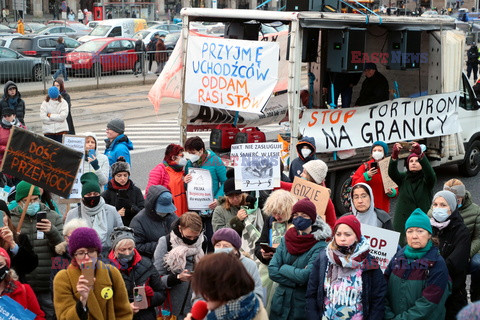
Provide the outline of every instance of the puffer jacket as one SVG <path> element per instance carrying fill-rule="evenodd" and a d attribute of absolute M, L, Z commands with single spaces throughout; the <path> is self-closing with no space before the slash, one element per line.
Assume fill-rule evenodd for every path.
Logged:
<path fill-rule="evenodd" d="M 0 164 L 3 159 L 3 156 L 5 152 L 9 137 L 12 126 L 8 126 L 3 123 L 1 123 L 0 130 Z M 17 126 L 26 129 L 26 128 L 17 118 L 16 121 Z"/>
<path fill-rule="evenodd" d="M 68 132 L 69 128 L 66 119 L 68 115 L 68 104 L 65 99 L 57 100 L 50 99 L 49 101 L 43 101 L 40 108 L 40 117 L 42 121 L 42 131 L 44 134 L 48 134 L 64 132 Z M 46 116 L 50 113 L 50 117 Z"/>
<path fill-rule="evenodd" d="M 146 195 L 148 195 L 148 191 L 151 186 L 156 185 L 161 185 L 168 188 L 169 187 L 170 177 L 167 171 L 166 172 L 166 167 L 164 163 L 160 163 L 151 170 L 149 174 L 149 177 L 145 191 Z"/>
<path fill-rule="evenodd" d="M 475 254 L 480 253 L 480 208 L 477 204 L 473 203 L 471 193 L 467 190 L 464 199 L 463 197 L 462 205 L 459 209 L 460 214 L 464 221 L 464 223 L 468 230 L 470 235 L 471 244 L 470 253 L 470 257 L 473 257 Z"/>
<path fill-rule="evenodd" d="M 33 217 L 26 215 L 21 229 L 21 234 L 26 234 L 33 246 L 33 250 L 38 256 L 38 267 L 26 276 L 27 281 L 37 293 L 48 292 L 50 291 L 50 276 L 52 263 L 52 259 L 55 246 L 63 241 L 62 233 L 63 229 L 62 217 L 54 211 L 49 209 L 45 204 L 41 203 L 41 211 L 46 211 L 47 213 L 46 217 L 51 223 L 51 228 L 50 232 L 44 234 L 44 239 L 38 239 L 36 225 L 37 223 L 35 215 Z M 14 225 L 18 225 L 21 216 L 20 205 L 11 210 L 11 220 Z"/>
<path fill-rule="evenodd" d="M 104 197 L 106 203 L 114 206 L 118 210 L 125 207 L 125 215 L 121 217 L 124 225 L 129 226 L 132 219 L 140 210 L 144 208 L 144 200 L 143 195 L 140 189 L 134 185 L 133 181 L 129 180 L 129 185 L 128 189 L 124 190 L 119 190 L 115 188 L 112 182 L 113 178 L 112 180 L 108 182 L 107 188 L 102 194 L 103 199 Z"/>
<path fill-rule="evenodd" d="M 106 147 L 104 154 L 106 155 L 109 161 L 110 166 L 117 161 L 118 157 L 123 156 L 127 162 L 131 165 L 130 154 L 130 150 L 133 150 L 133 144 L 125 134 L 120 134 L 112 141 L 105 139 Z"/>
<path fill-rule="evenodd" d="M 293 182 L 295 177 L 300 175 L 303 171 L 303 164 L 307 163 L 308 161 L 316 159 L 316 150 L 315 139 L 312 137 L 305 137 L 299 141 L 296 146 L 298 157 L 293 160 L 290 165 L 289 174 L 289 179 Z M 302 146 L 308 146 L 312 151 L 308 157 L 304 158 L 301 152 Z"/>
<path fill-rule="evenodd" d="M 157 200 L 160 195 L 165 192 L 169 192 L 169 190 L 162 186 L 152 186 L 145 202 L 145 208 L 140 211 L 132 220 L 129 227 L 134 228 L 136 248 L 141 255 L 152 259 L 159 239 L 163 236 L 165 236 L 170 233 L 173 224 L 178 218 L 174 212 L 170 213 L 166 213 L 161 216 L 157 214 L 155 209 Z"/>
<path fill-rule="evenodd" d="M 220 157 L 216 155 L 213 151 L 207 150 L 208 155 L 204 163 L 199 166 L 198 167 L 198 163 L 193 164 L 189 159 L 185 167 L 185 174 L 188 174 L 188 170 L 192 167 L 196 167 L 209 170 L 211 174 L 213 188 L 212 189 L 214 195 L 214 199 L 218 199 L 219 197 L 224 195 L 223 186 L 226 180 L 226 168 L 222 161 Z"/>
<path fill-rule="evenodd" d="M 16 115 L 16 118 L 25 125 L 24 119 L 25 113 L 25 103 L 21 96 L 20 91 L 19 93 L 18 88 L 16 85 L 13 81 L 7 81 L 4 86 L 4 94 L 0 102 L 0 110 L 3 110 L 5 108 L 10 108 L 9 101 L 9 97 L 7 88 L 12 85 L 16 86 L 17 88 L 17 93 L 15 96 L 16 99 L 13 103 Z"/>

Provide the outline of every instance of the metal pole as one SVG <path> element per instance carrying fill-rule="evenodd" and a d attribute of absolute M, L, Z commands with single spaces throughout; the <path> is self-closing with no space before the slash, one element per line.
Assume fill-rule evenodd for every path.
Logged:
<path fill-rule="evenodd" d="M 44 89 L 43 92 L 45 95 L 47 91 L 46 86 L 46 77 L 47 79 L 46 70 L 46 64 L 47 62 L 46 57 L 42 57 L 42 80 Z"/>
<path fill-rule="evenodd" d="M 143 83 L 145 86 L 146 80 L 146 70 L 145 70 L 146 68 L 145 63 L 146 59 L 145 58 L 146 54 L 149 54 L 145 52 L 142 52 L 141 57 L 142 74 L 143 76 Z"/>

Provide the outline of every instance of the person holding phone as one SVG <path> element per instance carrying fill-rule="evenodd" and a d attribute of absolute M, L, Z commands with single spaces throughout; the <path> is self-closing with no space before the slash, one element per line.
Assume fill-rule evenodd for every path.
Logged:
<path fill-rule="evenodd" d="M 98 147 L 96 134 L 92 132 L 86 132 L 80 135 L 85 136 L 85 157 L 83 162 L 83 173 L 89 172 L 93 172 L 98 178 L 100 189 L 103 190 L 108 181 L 110 167 L 108 159 L 104 154 L 97 152 L 97 147 Z"/>
<path fill-rule="evenodd" d="M 126 286 L 131 308 L 134 314 L 133 320 L 156 320 L 156 315 L 155 308 L 161 305 L 165 299 L 165 287 L 150 259 L 141 256 L 135 248 L 134 235 L 134 229 L 127 227 L 116 227 L 110 236 L 112 243 L 112 249 L 109 254 L 108 257 L 112 264 L 119 269 Z"/>
<path fill-rule="evenodd" d="M 100 239 L 95 229 L 82 227 L 75 230 L 70 237 L 68 251 L 73 258 L 67 269 L 61 271 L 55 276 L 53 286 L 55 313 L 58 320 L 87 319 L 122 320 L 131 320 L 133 315 L 124 281 L 118 269 L 111 265 L 104 264 L 98 257 L 103 248 Z"/>
<path fill-rule="evenodd" d="M 125 226 L 129 226 L 132 219 L 137 213 L 145 207 L 144 202 L 144 198 L 141 190 L 136 186 L 130 178 L 130 166 L 123 157 L 119 157 L 116 163 L 111 166 L 111 170 L 113 178 L 108 182 L 106 190 L 102 194 L 103 199 L 104 197 L 106 203 L 115 207 L 122 218 L 123 223 Z"/>
<path fill-rule="evenodd" d="M 390 203 L 391 199 L 397 196 L 399 190 L 391 188 L 388 192 L 385 192 L 381 171 L 378 166 L 378 162 L 388 156 L 389 149 L 387 144 L 382 141 L 377 141 L 372 144 L 370 159 L 366 162 L 360 165 L 352 177 L 351 185 L 353 186 L 359 183 L 365 183 L 372 189 L 372 195 L 375 199 L 375 207 L 389 213 L 390 211 Z"/>

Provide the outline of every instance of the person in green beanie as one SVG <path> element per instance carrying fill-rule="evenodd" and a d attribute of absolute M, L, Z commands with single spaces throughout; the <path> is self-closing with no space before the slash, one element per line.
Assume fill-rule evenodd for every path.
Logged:
<path fill-rule="evenodd" d="M 93 228 L 98 234 L 102 243 L 102 253 L 107 254 L 111 248 L 111 241 L 109 236 L 113 231 L 115 227 L 124 226 L 121 217 L 114 206 L 108 205 L 100 194 L 101 192 L 97 175 L 92 172 L 87 172 L 81 176 L 80 180 L 82 184 L 82 192 L 81 190 L 82 200 L 80 206 L 72 209 L 68 212 L 64 223 L 68 223 L 71 219 L 78 218 L 84 219 L 87 223 L 88 227 Z"/>
<path fill-rule="evenodd" d="M 421 209 L 417 208 L 412 212 L 405 225 L 407 245 L 395 254 L 384 273 L 388 285 L 386 301 L 385 319 L 445 319 L 446 312 L 445 303 L 451 291 L 447 266 L 438 249 L 432 242 L 432 228 L 429 217 Z"/>
<path fill-rule="evenodd" d="M 22 225 L 20 234 L 26 234 L 33 246 L 33 250 L 38 256 L 38 267 L 30 273 L 26 275 L 26 279 L 33 289 L 38 299 L 40 306 L 45 313 L 47 319 L 53 318 L 54 312 L 50 288 L 50 275 L 52 263 L 53 252 L 52 248 L 63 241 L 62 233 L 63 229 L 62 217 L 52 210 L 44 203 L 41 202 L 40 195 L 40 189 L 35 185 L 28 207 L 24 209 L 31 184 L 25 181 L 21 181 L 16 187 L 15 201 L 19 204 L 11 210 L 11 219 L 13 224 L 17 226 L 20 220 L 23 210 L 26 210 L 25 218 Z M 38 222 L 36 217 L 37 213 L 42 211 L 46 213 L 46 218 Z"/>

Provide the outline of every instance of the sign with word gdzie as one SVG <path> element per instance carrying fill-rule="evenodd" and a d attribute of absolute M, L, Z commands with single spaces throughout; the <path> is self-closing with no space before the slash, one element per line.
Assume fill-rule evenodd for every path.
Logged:
<path fill-rule="evenodd" d="M 321 216 L 324 221 L 325 219 L 325 213 L 328 202 L 330 197 L 330 193 L 328 188 L 321 186 L 303 179 L 299 177 L 295 177 L 293 183 L 292 187 L 290 192 L 298 199 L 308 198 L 310 200 L 316 205 L 317 215 Z"/>
<path fill-rule="evenodd" d="M 212 187 L 212 178 L 209 170 L 205 169 L 195 168 L 189 168 L 188 173 L 192 176 L 192 180 L 187 184 L 187 202 L 189 210 L 203 210 L 208 209 L 209 205 L 213 202 L 214 197 Z"/>
<path fill-rule="evenodd" d="M 397 251 L 399 240 L 400 234 L 401 233 L 385 229 L 364 224 L 361 224 L 362 235 L 369 240 L 370 244 L 370 254 L 377 259 L 377 260 L 383 272 L 384 271 Z"/>
<path fill-rule="evenodd" d="M 80 152 L 84 153 L 85 147 L 85 142 L 86 136 L 67 135 L 63 135 L 63 144 L 68 147 Z M 82 199 L 81 193 L 82 185 L 80 181 L 80 177 L 82 176 L 83 172 L 83 165 L 81 164 L 78 169 L 70 195 L 70 199 Z"/>

